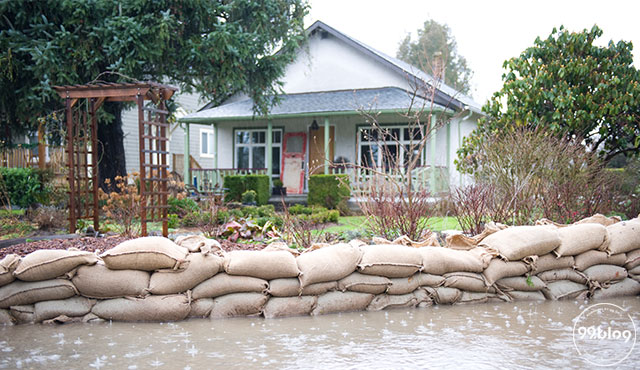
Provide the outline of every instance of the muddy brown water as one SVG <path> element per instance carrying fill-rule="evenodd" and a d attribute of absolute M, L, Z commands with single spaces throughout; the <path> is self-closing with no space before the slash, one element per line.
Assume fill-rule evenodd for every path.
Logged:
<path fill-rule="evenodd" d="M 376 312 L 355 312 L 312 317 L 295 317 L 278 319 L 240 318 L 212 321 L 201 319 L 172 323 L 117 323 L 71 324 L 61 326 L 27 325 L 0 328 L 0 368 L 97 369 L 202 369 L 235 367 L 250 368 L 350 368 L 354 369 L 391 368 L 594 368 L 593 360 L 608 356 L 607 360 L 628 358 L 617 364 L 618 368 L 640 368 L 640 345 L 611 338 L 589 342 L 579 342 L 583 353 L 579 354 L 574 343 L 574 322 L 585 309 L 596 303 L 609 302 L 623 308 L 632 318 L 635 323 L 603 316 L 602 323 L 631 331 L 640 325 L 640 296 L 596 302 L 571 301 L 502 303 L 467 306 L 444 306 Z"/>

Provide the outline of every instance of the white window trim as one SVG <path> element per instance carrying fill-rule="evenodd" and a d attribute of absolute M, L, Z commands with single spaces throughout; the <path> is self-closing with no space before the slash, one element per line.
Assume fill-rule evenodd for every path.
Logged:
<path fill-rule="evenodd" d="M 234 151 L 234 168 L 238 168 L 238 161 L 237 148 L 242 147 L 246 147 L 250 149 L 249 156 L 249 168 L 255 168 L 253 165 L 253 157 L 252 155 L 254 147 L 265 147 L 265 155 L 267 148 L 266 135 L 267 129 L 238 128 L 234 129 L 234 137 L 233 141 L 234 145 L 233 149 Z M 251 138 L 251 133 L 256 132 L 265 132 L 265 143 L 237 143 L 237 132 L 249 132 Z M 280 143 L 272 143 L 272 148 L 280 148 L 280 159 L 282 159 L 282 151 L 283 129 L 273 129 L 273 133 L 278 132 L 280 133 Z M 279 176 L 279 174 L 274 174 L 274 176 Z M 266 162 L 264 167 L 266 168 Z"/>
<path fill-rule="evenodd" d="M 408 128 L 410 124 L 400 124 L 398 125 L 384 125 L 380 127 L 383 129 L 400 129 L 400 133 L 402 137 L 402 140 L 395 141 L 395 140 L 384 141 L 384 142 L 376 140 L 366 141 L 362 141 L 362 132 L 365 130 L 373 130 L 377 129 L 370 126 L 364 126 L 358 127 L 356 135 L 357 135 L 357 165 L 362 166 L 361 158 L 363 145 L 376 145 L 380 144 L 389 145 L 401 144 L 398 149 L 402 152 L 400 153 L 401 159 L 404 155 L 404 146 L 410 145 L 411 140 L 404 138 L 404 129 Z M 376 161 L 376 167 L 383 167 L 383 157 L 380 150 L 378 152 L 378 157 Z M 421 155 L 419 166 L 422 165 L 425 157 Z"/>
<path fill-rule="evenodd" d="M 200 144 L 199 149 L 200 153 L 200 157 L 205 158 L 214 158 L 215 154 L 213 151 L 214 144 L 214 140 L 216 140 L 213 129 L 200 129 L 199 132 L 199 142 Z M 211 141 L 207 144 L 210 144 L 209 150 L 212 152 L 208 153 L 203 152 L 203 143 L 202 136 L 203 132 L 207 134 L 207 138 Z"/>

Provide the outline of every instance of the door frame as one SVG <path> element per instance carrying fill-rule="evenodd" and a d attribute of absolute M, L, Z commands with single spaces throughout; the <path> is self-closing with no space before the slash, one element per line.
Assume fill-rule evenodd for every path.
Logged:
<path fill-rule="evenodd" d="M 297 188 L 295 194 L 300 194 L 304 193 L 305 188 L 305 184 L 304 180 L 308 165 L 307 167 L 305 164 L 305 158 L 307 155 L 307 132 L 291 132 L 289 133 L 284 133 L 283 137 L 281 159 L 280 176 L 280 180 L 284 182 L 284 168 L 285 158 L 300 158 L 302 162 L 303 169 L 300 173 L 300 192 L 297 192 Z M 295 137 L 297 136 L 302 137 L 302 143 L 303 147 L 301 152 L 293 153 L 287 153 L 287 139 L 291 137 Z"/>

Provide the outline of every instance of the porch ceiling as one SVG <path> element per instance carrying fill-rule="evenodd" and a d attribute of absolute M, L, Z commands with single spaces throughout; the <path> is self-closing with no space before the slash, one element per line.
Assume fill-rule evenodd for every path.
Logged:
<path fill-rule="evenodd" d="M 415 97 L 408 91 L 395 87 L 383 87 L 385 88 L 316 92 L 279 95 L 280 102 L 271 109 L 269 114 L 270 118 L 319 115 L 358 114 L 362 111 L 381 112 L 392 112 L 405 111 L 411 108 L 415 110 L 428 110 L 431 102 L 421 97 Z M 242 100 L 193 113 L 180 118 L 179 121 L 189 123 L 206 123 L 250 119 L 254 118 L 253 101 L 248 98 Z M 440 111 L 446 110 L 446 102 L 435 105 L 434 109 Z"/>

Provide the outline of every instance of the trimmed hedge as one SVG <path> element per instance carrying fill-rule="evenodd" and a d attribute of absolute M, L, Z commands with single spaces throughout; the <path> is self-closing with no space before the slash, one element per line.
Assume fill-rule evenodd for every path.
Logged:
<path fill-rule="evenodd" d="M 254 190 L 257 194 L 256 201 L 258 205 L 262 205 L 267 204 L 270 196 L 269 179 L 268 175 L 229 175 L 224 177 L 223 187 L 225 188 L 225 201 L 241 201 L 242 197 L 242 194 L 248 190 Z"/>
<path fill-rule="evenodd" d="M 352 194 L 349 187 L 349 176 L 345 174 L 335 174 L 331 175 L 310 175 L 309 184 L 308 202 L 309 206 L 317 205 L 325 207 L 329 209 L 346 209 L 346 203 Z"/>
<path fill-rule="evenodd" d="M 0 185 L 0 204 L 7 205 L 9 200 L 12 205 L 16 205 L 25 208 L 36 203 L 45 203 L 48 199 L 50 190 L 46 185 L 46 173 L 37 169 L 31 168 L 0 168 L 0 176 L 1 174 Z M 6 188 L 6 194 L 3 192 Z M 9 199 L 6 199 L 7 194 Z"/>

